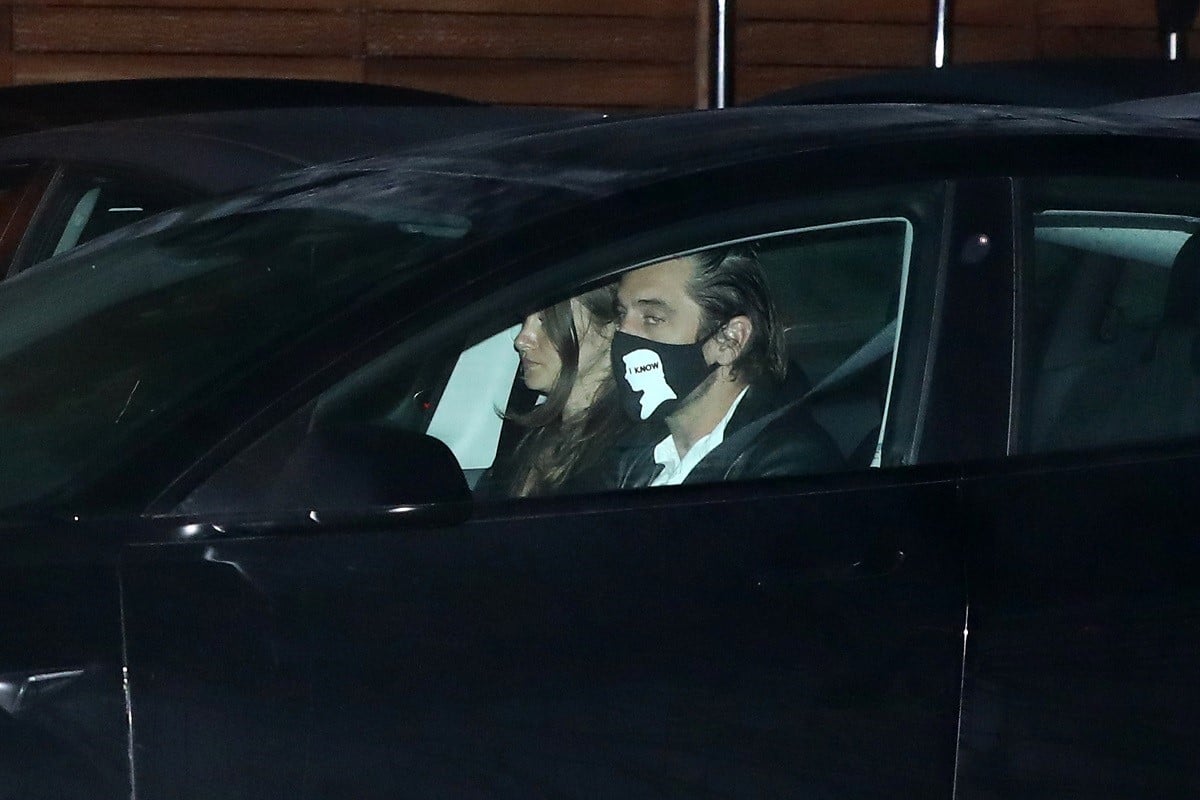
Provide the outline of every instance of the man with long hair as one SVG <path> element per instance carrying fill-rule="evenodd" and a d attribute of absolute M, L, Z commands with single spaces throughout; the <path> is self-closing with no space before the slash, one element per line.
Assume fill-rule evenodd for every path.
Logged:
<path fill-rule="evenodd" d="M 845 468 L 837 448 L 827 433 L 812 419 L 798 395 L 786 389 L 787 359 L 782 327 L 758 259 L 751 249 L 739 247 L 707 251 L 632 270 L 621 277 L 617 294 L 618 332 L 614 335 L 611 353 L 618 393 L 629 416 L 642 423 L 639 440 L 621 456 L 617 482 L 621 487 L 673 485 L 830 471 Z"/>

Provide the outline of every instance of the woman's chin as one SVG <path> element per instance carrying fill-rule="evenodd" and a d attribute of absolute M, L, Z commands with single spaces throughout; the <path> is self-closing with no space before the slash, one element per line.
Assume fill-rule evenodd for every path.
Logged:
<path fill-rule="evenodd" d="M 526 387 L 530 390 L 543 393 L 548 392 L 552 386 L 553 382 L 545 373 L 545 370 L 535 367 L 531 368 L 526 368 L 522 376 L 522 379 Z"/>

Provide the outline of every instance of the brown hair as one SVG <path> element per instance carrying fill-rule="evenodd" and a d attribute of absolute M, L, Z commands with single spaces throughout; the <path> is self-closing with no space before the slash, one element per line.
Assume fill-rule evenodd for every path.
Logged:
<path fill-rule="evenodd" d="M 736 246 L 703 251 L 692 256 L 695 266 L 688 292 L 701 308 L 701 340 L 712 335 L 734 316 L 744 315 L 750 319 L 752 327 L 751 337 L 742 352 L 732 364 L 734 374 L 750 382 L 766 379 L 781 383 L 787 375 L 787 359 L 783 325 L 775 306 L 756 252 L 750 246 Z"/>
<path fill-rule="evenodd" d="M 511 462 L 514 467 L 508 487 L 511 496 L 552 493 L 561 488 L 571 477 L 599 466 L 612 451 L 613 444 L 630 424 L 617 400 L 615 384 L 610 374 L 602 381 L 590 406 L 583 412 L 568 419 L 564 418 L 565 407 L 579 371 L 580 333 L 575 326 L 570 300 L 565 300 L 543 311 L 543 328 L 550 343 L 558 353 L 562 364 L 560 373 L 541 404 L 525 414 L 509 414 L 507 418 L 528 429 L 515 450 Z M 616 322 L 614 286 L 609 284 L 576 297 L 590 317 L 592 325 L 606 326 Z"/>

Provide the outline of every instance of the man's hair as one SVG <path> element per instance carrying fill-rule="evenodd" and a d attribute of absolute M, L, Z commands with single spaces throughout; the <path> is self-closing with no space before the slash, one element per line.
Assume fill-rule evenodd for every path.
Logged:
<path fill-rule="evenodd" d="M 734 316 L 745 315 L 753 325 L 751 335 L 741 353 L 731 366 L 733 375 L 749 383 L 765 379 L 781 383 L 786 376 L 787 365 L 786 344 L 782 326 L 757 255 L 751 247 L 734 246 L 703 251 L 691 256 L 695 266 L 688 288 L 690 295 L 701 307 L 700 342 L 712 336 Z"/>

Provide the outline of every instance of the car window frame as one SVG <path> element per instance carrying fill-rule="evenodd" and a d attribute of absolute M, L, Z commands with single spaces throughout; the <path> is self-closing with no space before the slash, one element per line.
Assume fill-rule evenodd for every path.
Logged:
<path fill-rule="evenodd" d="M 0 163 L 0 176 L 11 180 L 10 186 L 19 187 L 20 196 L 0 222 L 0 281 L 17 274 L 16 265 L 22 245 L 35 222 L 38 214 L 53 183 L 57 170 L 53 165 L 36 159 L 19 159 Z"/>
<path fill-rule="evenodd" d="M 46 166 L 52 172 L 10 262 L 9 277 L 13 277 L 56 255 L 55 249 L 64 233 L 65 227 L 81 198 L 89 190 L 77 191 L 83 183 L 94 183 L 98 180 L 118 181 L 125 185 L 151 186 L 154 194 L 179 200 L 155 213 L 181 207 L 206 198 L 207 194 L 194 185 L 148 170 L 111 164 L 76 161 L 58 161 Z M 73 247 L 86 244 L 91 238 L 79 242 L 77 237 Z M 90 214 L 79 234 L 86 229 Z"/>
<path fill-rule="evenodd" d="M 927 207 L 919 210 L 927 220 L 924 230 L 915 238 L 909 256 L 905 312 L 911 316 L 901 326 L 912 334 L 893 357 L 895 374 L 904 369 L 905 394 L 923 394 L 931 390 L 925 356 L 939 328 L 931 317 L 943 259 L 949 181 L 941 179 L 875 180 L 865 185 L 842 186 L 837 201 L 849 204 L 849 198 L 871 193 L 874 204 L 886 203 L 890 210 L 880 213 L 875 205 L 867 213 L 852 205 L 853 220 L 830 223 L 836 205 L 821 188 L 791 193 L 780 199 L 737 204 L 730 208 L 711 210 L 606 243 L 561 260 L 551 255 L 524 263 L 524 274 L 516 278 L 502 271 L 480 287 L 458 289 L 453 296 L 468 298 L 447 318 L 430 318 L 430 306 L 342 358 L 338 373 L 344 377 L 390 351 L 414 354 L 447 347 L 451 340 L 466 344 L 466 337 L 531 304 L 552 302 L 614 279 L 622 272 L 669 258 L 731 243 L 783 236 L 794 231 L 900 215 L 901 204 L 912 206 L 918 186 Z M 891 408 L 883 436 L 894 443 L 895 454 L 913 453 L 923 419 L 915 411 L 924 405 L 924 397 L 906 397 Z M 149 510 L 156 515 L 175 515 L 190 492 L 179 492 L 179 481 L 156 499 Z M 551 496 L 495 500 L 495 504 L 530 503 L 555 502 Z M 902 413 L 914 420 L 907 431 L 899 435 L 894 426 Z M 822 214 L 822 224 L 798 223 L 798 215 Z M 300 411 L 319 400 L 320 392 L 297 405 Z M 828 474 L 784 479 L 828 481 Z M 363 510 L 364 519 L 386 509 Z M 904 456 L 897 455 L 897 466 L 909 467 Z M 700 230 L 706 244 L 695 243 Z M 736 483 L 753 487 L 758 480 Z M 476 498 L 475 506 L 486 505 Z"/>
<path fill-rule="evenodd" d="M 1031 364 L 1031 330 L 1036 312 L 1033 306 L 1035 294 L 1036 264 L 1033 257 L 1038 216 L 1045 211 L 1066 214 L 1089 214 L 1153 218 L 1158 216 L 1174 219 L 1183 218 L 1183 213 L 1165 213 L 1162 209 L 1168 203 L 1166 189 L 1170 182 L 1186 183 L 1200 190 L 1200 169 L 1138 172 L 1125 169 L 1112 169 L 1106 166 L 1084 171 L 1077 168 L 1037 174 L 1027 173 L 1014 178 L 1021 255 L 1017 264 L 1018 289 L 1014 311 L 1017 327 L 1014 339 L 1012 412 L 1010 418 L 1010 458 L 1020 465 L 1050 463 L 1100 463 L 1138 453 L 1163 452 L 1186 452 L 1200 446 L 1200 436 L 1172 436 L 1153 439 L 1103 442 L 1083 447 L 1030 449 L 1031 431 L 1025 421 L 1032 418 L 1035 386 L 1031 378 L 1035 365 Z M 1047 182 L 1064 181 L 1116 184 L 1123 180 L 1159 183 L 1163 188 L 1162 199 L 1153 207 L 1089 208 L 1085 199 L 1071 208 L 1043 209 L 1033 200 L 1039 186 Z M 1193 218 L 1200 218 L 1200 206 L 1196 207 Z"/>

